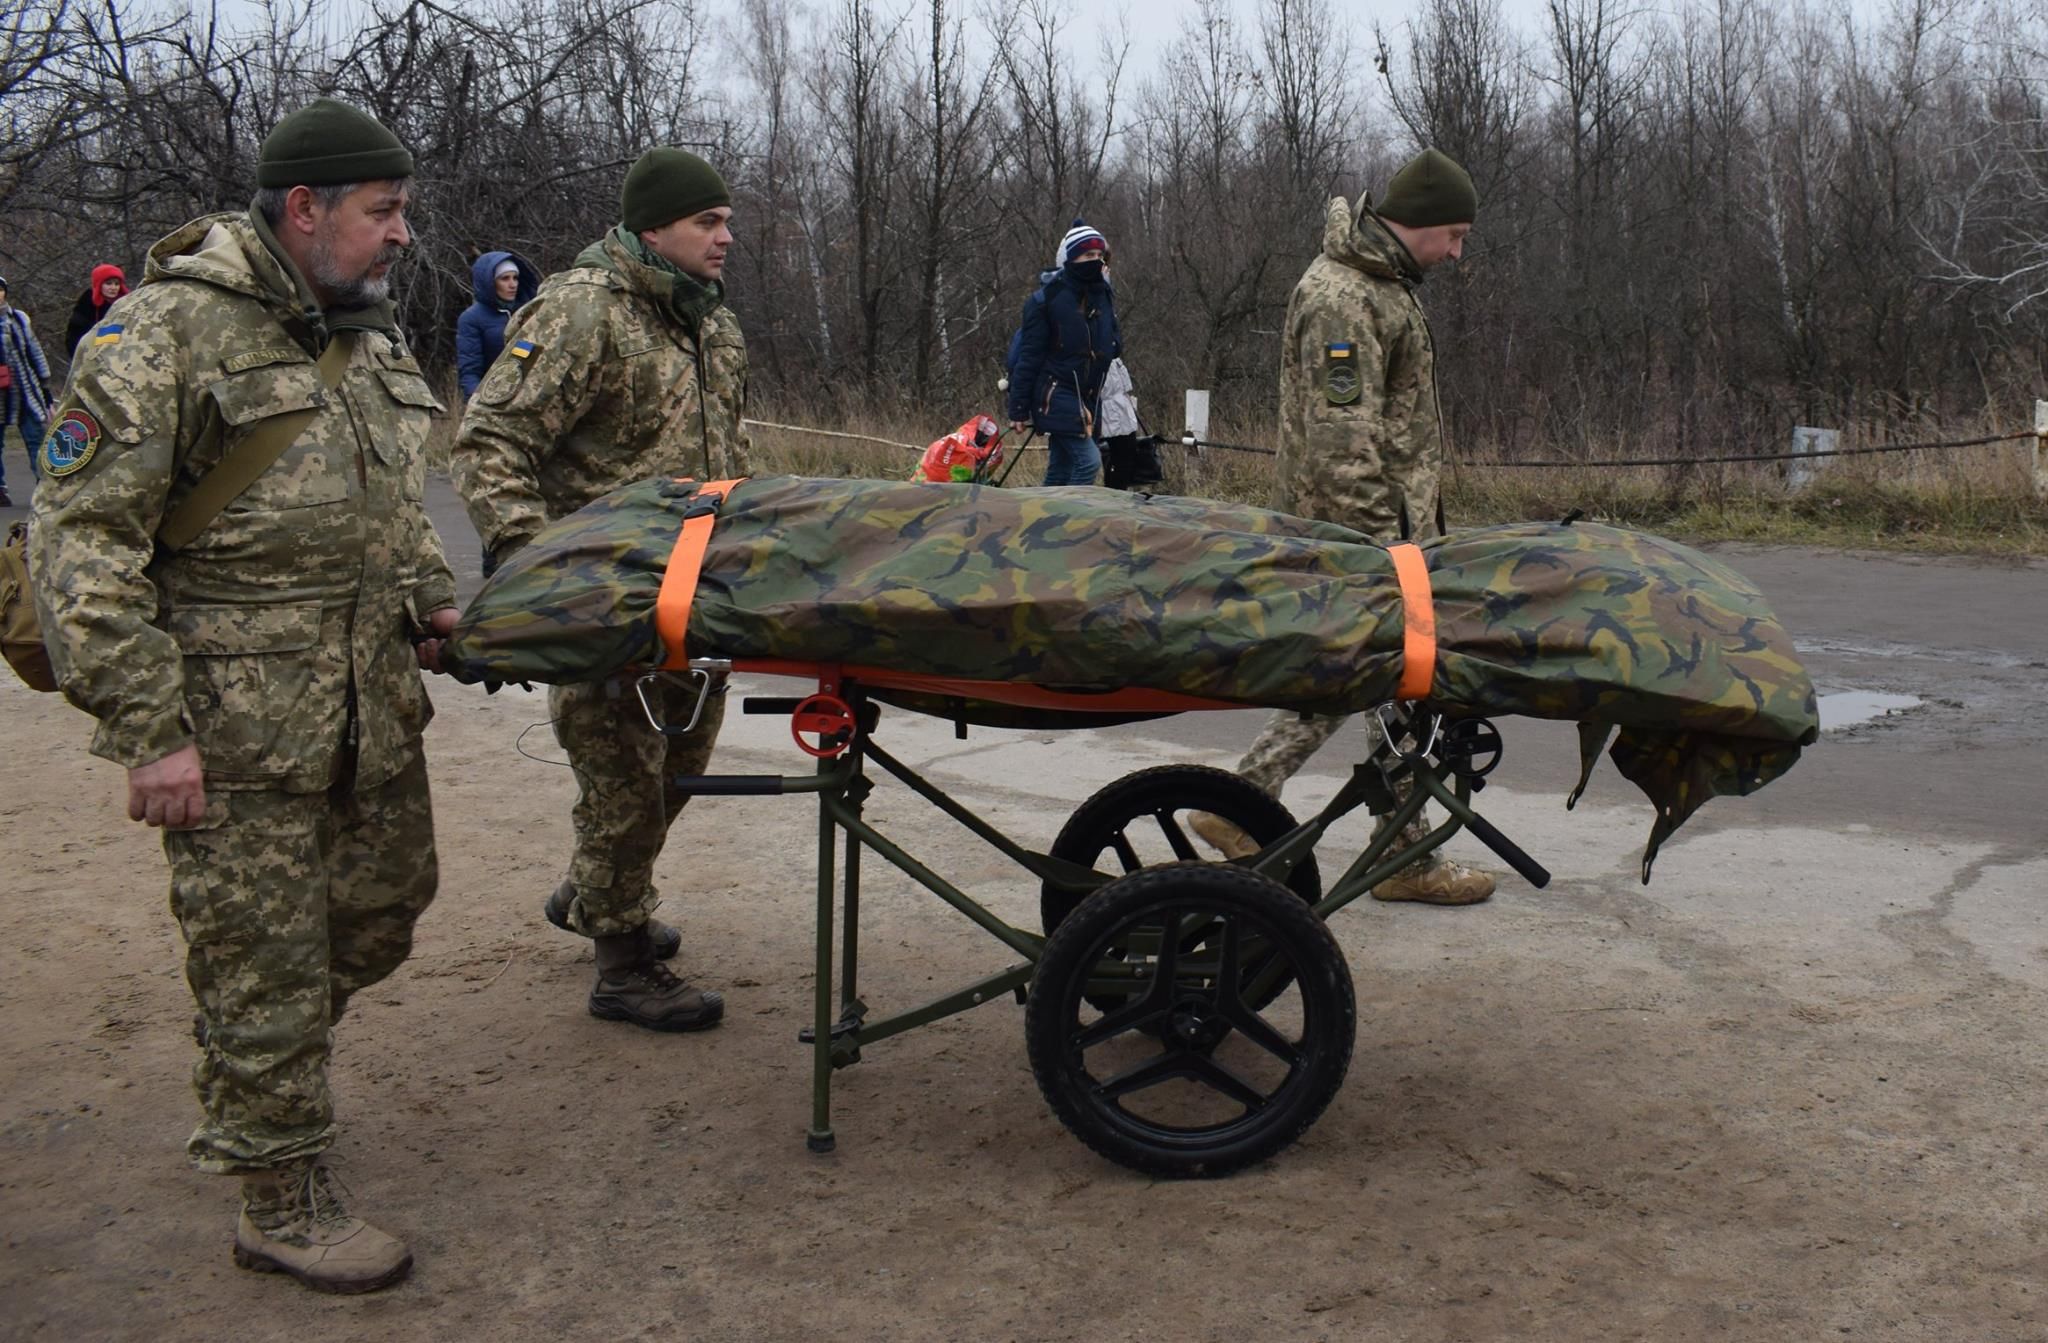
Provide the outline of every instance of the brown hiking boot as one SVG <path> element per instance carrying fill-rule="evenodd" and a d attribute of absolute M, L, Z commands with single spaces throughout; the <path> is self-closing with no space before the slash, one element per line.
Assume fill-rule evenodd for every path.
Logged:
<path fill-rule="evenodd" d="M 1428 866 L 1416 865 L 1383 881 L 1373 888 L 1372 895 L 1375 900 L 1387 902 L 1415 902 L 1448 906 L 1468 905 L 1486 901 L 1496 889 L 1491 875 L 1445 859 Z"/>
<path fill-rule="evenodd" d="M 714 1026 L 723 1018 L 723 998 L 718 992 L 693 988 L 658 961 L 647 929 L 628 934 L 594 938 L 598 978 L 589 998 L 589 1012 L 600 1019 L 625 1021 L 648 1029 L 660 1031 L 696 1031 Z"/>
<path fill-rule="evenodd" d="M 279 1170 L 243 1176 L 243 1205 L 232 1254 L 238 1266 L 260 1272 L 285 1272 L 313 1290 L 339 1294 L 365 1293 L 388 1287 L 407 1277 L 413 1258 L 404 1243 L 349 1214 L 342 1203 L 339 1181 L 325 1166 L 311 1162 Z"/>
<path fill-rule="evenodd" d="M 566 931 L 573 931 L 569 917 L 575 894 L 574 884 L 565 880 L 544 903 L 544 915 L 553 926 Z M 645 926 L 650 937 L 655 958 L 662 960 L 672 959 L 679 951 L 681 939 L 680 930 L 650 916 Z"/>
<path fill-rule="evenodd" d="M 1196 812 L 1189 815 L 1189 824 L 1196 836 L 1227 860 L 1235 860 L 1256 854 L 1263 847 L 1240 827 L 1224 818 L 1205 812 Z"/>

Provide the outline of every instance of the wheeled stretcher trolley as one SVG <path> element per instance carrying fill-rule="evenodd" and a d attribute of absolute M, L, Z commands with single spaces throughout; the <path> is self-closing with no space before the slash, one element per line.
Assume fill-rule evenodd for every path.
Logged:
<path fill-rule="evenodd" d="M 814 767 L 795 775 L 694 775 L 669 781 L 687 794 L 814 795 L 819 813 L 811 1147 L 832 1148 L 831 1077 L 881 1040 L 1005 996 L 1024 1004 L 1026 1045 L 1037 1083 L 1060 1120 L 1108 1159 L 1157 1176 L 1221 1175 L 1275 1154 L 1312 1126 L 1346 1075 L 1356 1027 L 1352 980 L 1327 918 L 1465 829 L 1534 886 L 1548 873 L 1472 807 L 1502 749 L 1492 718 L 1515 713 L 1578 722 L 1585 778 L 1603 749 L 1656 806 L 1643 877 L 1660 843 L 1709 797 L 1752 792 L 1786 771 L 1818 731 L 1811 683 L 1759 592 L 1710 557 L 1644 534 L 1594 525 L 1520 524 L 1387 547 L 1336 527 L 1240 506 L 1102 491 L 778 478 L 745 482 L 643 481 L 552 525 L 499 570 L 464 614 L 442 660 L 465 680 L 632 681 L 657 732 L 690 730 L 659 719 L 647 690 L 658 677 L 688 677 L 708 697 L 733 672 L 802 678 L 809 694 L 744 699 L 744 712 L 783 714 Z M 884 746 L 883 713 L 900 707 L 980 726 L 1083 727 L 1183 711 L 1250 707 L 1369 716 L 1372 747 L 1329 803 L 1302 821 L 1253 785 L 1218 769 L 1177 765 L 1131 774 L 1084 801 L 1045 850 L 1006 835 Z M 1014 965 L 924 1004 L 878 1015 L 859 996 L 861 883 L 869 853 L 896 868 L 1014 952 Z M 1040 926 L 1019 928 L 977 901 L 865 817 L 879 775 L 907 788 L 1016 864 L 1040 888 Z M 1335 822 L 1362 807 L 1383 820 L 1326 888 L 1316 848 Z M 1188 818 L 1204 811 L 1236 824 L 1262 847 L 1236 862 L 1201 862 Z M 1445 819 L 1414 843 L 1402 830 L 1432 800 Z"/>

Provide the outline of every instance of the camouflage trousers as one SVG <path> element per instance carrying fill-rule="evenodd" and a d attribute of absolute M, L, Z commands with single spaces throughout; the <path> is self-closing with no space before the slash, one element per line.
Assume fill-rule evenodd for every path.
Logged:
<path fill-rule="evenodd" d="M 427 769 L 418 747 L 398 776 L 378 786 L 302 794 L 268 791 L 212 791 L 204 827 L 164 833 L 171 874 L 171 903 L 187 944 L 186 976 L 205 1021 L 205 1042 L 193 1077 L 204 1118 L 188 1143 L 188 1155 L 198 1169 L 214 1173 L 243 1173 L 274 1168 L 317 1154 L 331 1143 L 334 1113 L 327 1078 L 332 1026 L 352 994 L 389 976 L 410 954 L 414 924 L 436 894 L 437 870 Z"/>
<path fill-rule="evenodd" d="M 1272 715 L 1239 764 L 1237 773 L 1278 800 L 1283 786 L 1349 720 L 1350 716 L 1303 715 L 1292 711 L 1279 711 Z M 1403 847 L 1423 841 L 1430 829 L 1425 806 L 1402 832 L 1400 842 Z M 1395 783 L 1396 801 L 1405 805 L 1416 785 L 1406 778 Z M 1443 860 L 1434 851 L 1410 866 L 1409 871 L 1424 869 Z M 1381 818 L 1376 824 L 1372 836 L 1376 842 L 1385 832 L 1387 818 Z"/>
<path fill-rule="evenodd" d="M 570 910 L 570 927 L 590 937 L 629 933 L 644 925 L 659 901 L 652 873 L 669 830 L 690 798 L 665 787 L 670 776 L 705 772 L 722 723 L 726 700 L 722 687 L 705 702 L 702 719 L 688 735 L 667 738 L 653 730 L 629 681 L 553 686 L 548 694 L 555 733 L 577 775 L 580 793 L 572 811 L 575 844 L 568 875 L 576 894 Z M 649 696 L 665 724 L 686 724 L 697 700 L 697 685 L 663 678 Z"/>

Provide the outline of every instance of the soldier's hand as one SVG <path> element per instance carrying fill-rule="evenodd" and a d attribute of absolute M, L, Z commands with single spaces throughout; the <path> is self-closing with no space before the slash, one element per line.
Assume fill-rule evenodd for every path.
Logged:
<path fill-rule="evenodd" d="M 205 816 L 206 806 L 201 759 L 196 745 L 188 745 L 168 756 L 128 770 L 128 816 L 154 827 L 181 829 L 197 825 Z"/>
<path fill-rule="evenodd" d="M 436 674 L 444 672 L 440 662 L 440 651 L 443 643 L 453 631 L 459 615 L 458 608 L 450 606 L 431 612 L 427 618 L 428 636 L 415 644 L 419 668 Z"/>

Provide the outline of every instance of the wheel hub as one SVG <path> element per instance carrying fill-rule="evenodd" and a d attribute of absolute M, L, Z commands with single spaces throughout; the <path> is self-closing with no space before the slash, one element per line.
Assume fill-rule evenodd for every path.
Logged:
<path fill-rule="evenodd" d="M 1213 1011 L 1213 1005 L 1201 999 L 1188 998 L 1177 1002 L 1167 1017 L 1167 1038 L 1200 1049 L 1213 1048 L 1228 1030 L 1228 1025 L 1218 1020 Z"/>

